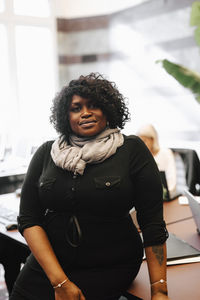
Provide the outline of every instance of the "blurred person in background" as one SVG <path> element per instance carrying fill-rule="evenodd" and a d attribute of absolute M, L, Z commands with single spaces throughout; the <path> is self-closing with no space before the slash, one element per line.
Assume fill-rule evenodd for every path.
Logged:
<path fill-rule="evenodd" d="M 159 170 L 165 172 L 168 188 L 170 196 L 171 199 L 175 197 L 176 195 L 176 183 L 177 179 L 176 172 L 176 167 L 175 158 L 173 153 L 171 149 L 167 148 L 161 148 L 159 144 L 159 141 L 158 134 L 155 128 L 152 124 L 145 124 L 138 129 L 137 134 L 144 142 L 152 154 L 157 164 Z"/>

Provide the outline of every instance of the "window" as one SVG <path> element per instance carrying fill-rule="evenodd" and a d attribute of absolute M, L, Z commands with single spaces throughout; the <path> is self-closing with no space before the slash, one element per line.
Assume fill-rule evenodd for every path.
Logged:
<path fill-rule="evenodd" d="M 52 49 L 52 39 L 50 30 L 47 28 L 41 28 L 30 26 L 16 26 L 15 30 L 16 44 L 17 72 L 20 113 L 20 117 L 21 125 L 26 124 L 23 129 L 26 135 L 28 135 L 30 131 L 33 136 L 35 132 L 39 132 L 44 136 L 49 131 L 48 127 L 50 127 L 48 120 L 49 120 L 50 108 L 51 100 L 54 94 L 55 88 L 54 78 L 52 70 L 53 70 Z"/>
<path fill-rule="evenodd" d="M 1 85 L 0 92 L 0 137 L 3 130 L 4 132 L 7 127 L 7 130 L 10 122 L 9 106 L 8 104 L 11 99 L 11 97 L 9 85 L 10 82 L 8 58 L 8 45 L 6 28 L 4 25 L 0 24 L 0 47 L 1 51 L 0 60 L 0 81 Z"/>
<path fill-rule="evenodd" d="M 0 0 L 0 47 L 1 51 L 0 60 L 0 81 L 1 85 L 0 92 L 0 136 L 3 136 L 6 141 L 6 145 L 10 147 L 15 143 L 16 139 L 29 138 L 34 143 L 41 142 L 56 134 L 49 122 L 50 108 L 57 86 L 57 65 L 55 41 L 55 19 L 50 10 L 50 4 L 54 1 L 42 0 L 12 0 L 6 1 Z"/>
<path fill-rule="evenodd" d="M 40 17 L 48 17 L 50 16 L 50 12 L 49 1 L 47 0 L 14 0 L 13 2 L 14 12 L 15 14 L 22 15 Z"/>
<path fill-rule="evenodd" d="M 4 0 L 0 0 L 0 13 L 4 11 Z"/>

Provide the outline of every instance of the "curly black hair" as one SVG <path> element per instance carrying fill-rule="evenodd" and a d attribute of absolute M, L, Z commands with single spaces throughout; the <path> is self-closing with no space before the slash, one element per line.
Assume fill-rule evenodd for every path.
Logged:
<path fill-rule="evenodd" d="M 92 100 L 103 112 L 106 116 L 109 123 L 109 128 L 119 128 L 123 129 L 126 121 L 130 119 L 129 111 L 126 105 L 124 96 L 120 94 L 117 88 L 115 83 L 107 80 L 101 74 L 97 73 L 91 73 L 86 76 L 81 75 L 77 80 L 70 81 L 69 85 L 63 87 L 53 100 L 53 104 L 51 108 L 51 112 L 50 121 L 54 126 L 57 132 L 61 134 L 64 138 L 68 139 L 71 132 L 68 116 L 69 107 L 71 103 L 73 95 L 77 95 L 84 98 Z"/>

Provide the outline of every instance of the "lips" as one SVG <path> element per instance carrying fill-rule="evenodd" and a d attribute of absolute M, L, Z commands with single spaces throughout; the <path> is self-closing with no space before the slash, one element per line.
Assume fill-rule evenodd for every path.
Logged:
<path fill-rule="evenodd" d="M 84 125 L 88 125 L 96 123 L 96 120 L 83 120 L 85 121 L 81 121 L 79 124 L 80 126 Z"/>

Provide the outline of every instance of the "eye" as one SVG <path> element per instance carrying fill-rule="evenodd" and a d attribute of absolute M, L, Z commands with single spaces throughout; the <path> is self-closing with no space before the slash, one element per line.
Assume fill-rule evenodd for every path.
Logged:
<path fill-rule="evenodd" d="M 70 108 L 70 111 L 73 112 L 78 112 L 82 109 L 81 108 L 80 106 L 74 106 Z"/>

